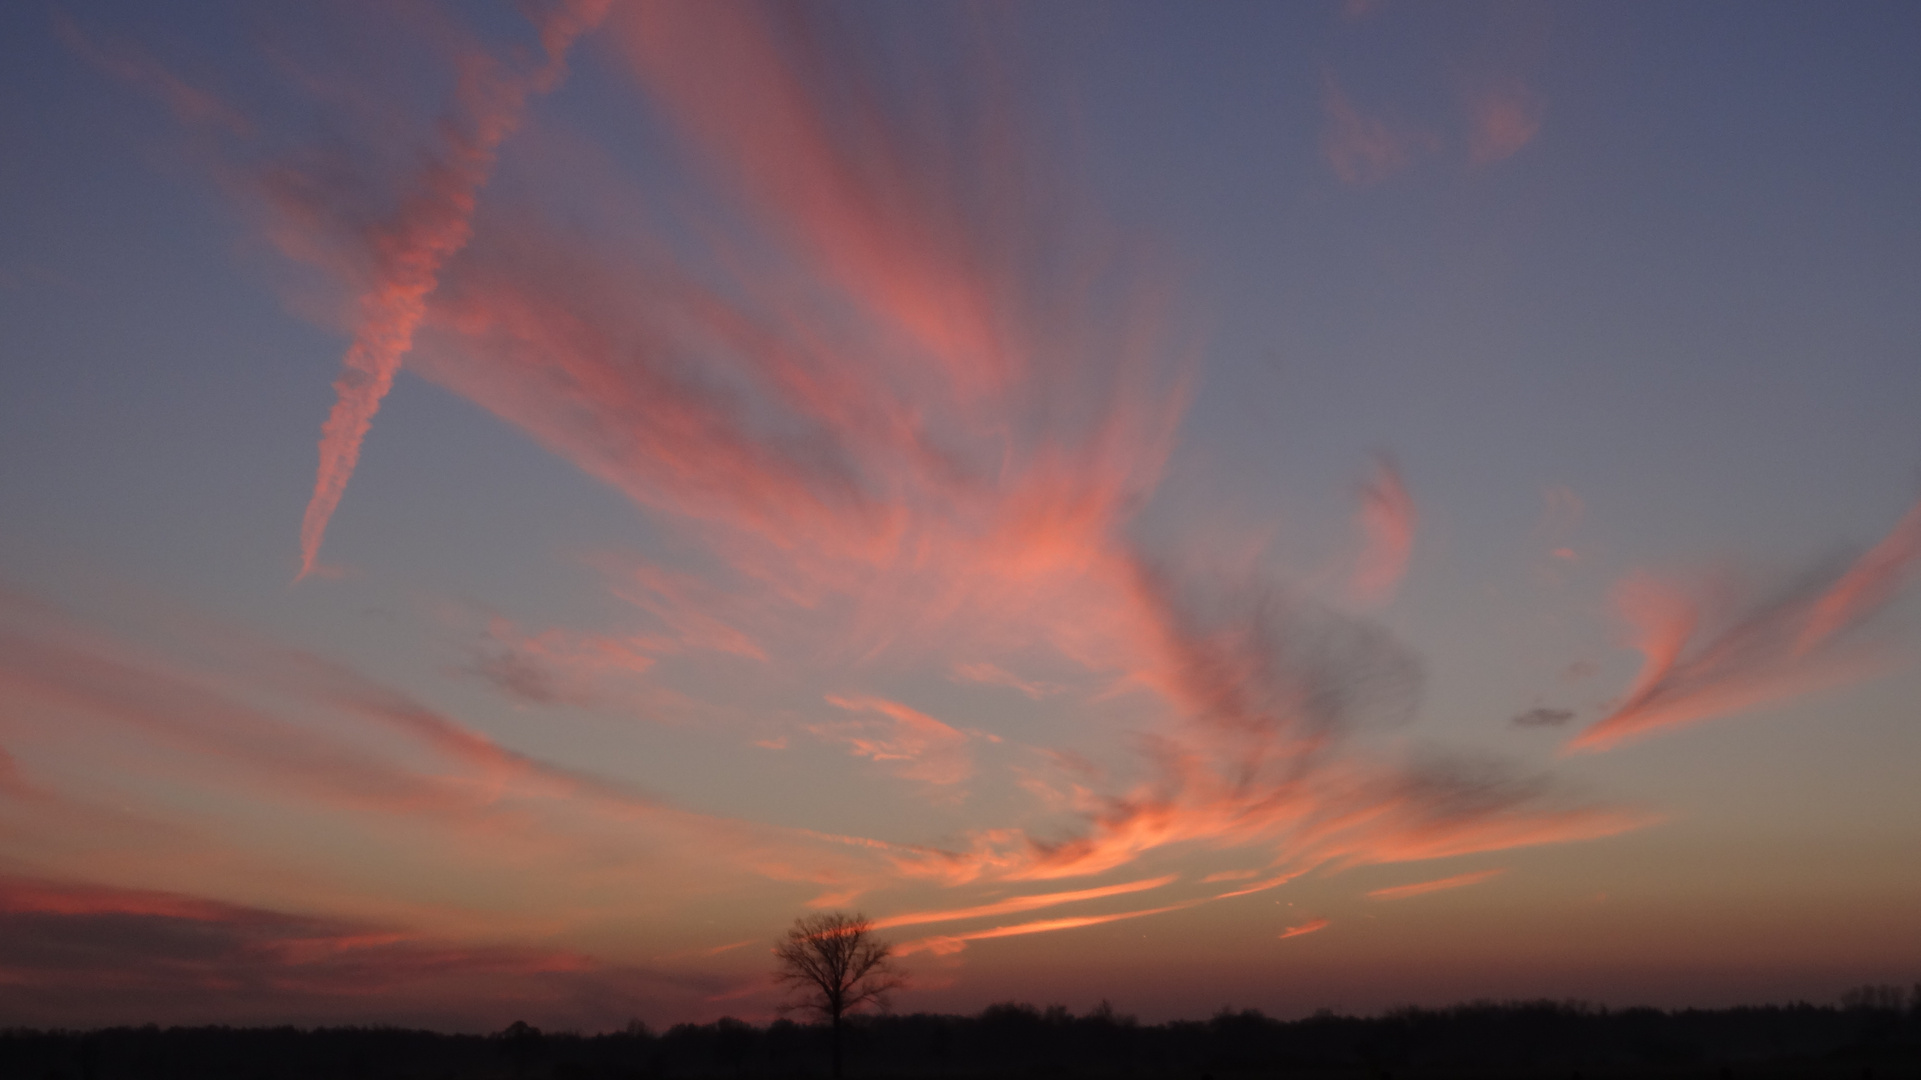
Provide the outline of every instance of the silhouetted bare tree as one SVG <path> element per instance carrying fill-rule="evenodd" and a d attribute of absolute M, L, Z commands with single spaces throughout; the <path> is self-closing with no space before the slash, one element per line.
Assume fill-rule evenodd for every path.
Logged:
<path fill-rule="evenodd" d="M 892 946 L 874 937 L 872 924 L 864 915 L 829 912 L 798 918 L 776 948 L 776 980 L 797 992 L 799 997 L 785 1008 L 810 1010 L 828 1019 L 831 1027 L 832 1076 L 842 1076 L 842 1018 L 846 1013 L 869 1003 L 885 1003 L 887 993 L 904 985 L 904 978 L 889 962 Z"/>

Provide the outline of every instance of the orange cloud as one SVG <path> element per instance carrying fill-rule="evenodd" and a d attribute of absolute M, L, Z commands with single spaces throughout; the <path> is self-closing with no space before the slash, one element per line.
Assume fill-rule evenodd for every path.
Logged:
<path fill-rule="evenodd" d="M 1168 349 L 1165 289 L 1125 268 L 1075 265 L 1086 234 L 1110 246 L 1104 229 L 1052 193 L 1009 186 L 1032 169 L 998 169 L 1014 141 L 928 147 L 929 134 L 964 125 L 841 124 L 839 80 L 863 81 L 860 57 L 821 59 L 765 10 L 749 6 L 665 5 L 638 7 L 609 26 L 655 101 L 721 183 L 710 187 L 728 224 L 766 258 L 629 264 L 530 217 L 494 230 L 461 253 L 436 294 L 432 338 L 409 360 L 417 370 L 478 402 L 695 538 L 714 563 L 704 582 L 674 581 L 679 599 L 621 591 L 671 624 L 680 639 L 747 655 L 804 654 L 817 663 L 949 649 L 980 657 L 968 672 L 999 681 L 999 657 L 1039 646 L 1096 671 L 1134 666 L 1129 558 L 1118 532 L 1160 475 L 1184 404 L 1185 355 Z M 1061 237 L 1043 245 L 1066 261 L 1032 257 L 1041 235 Z M 952 199 L 955 184 L 983 198 Z M 1051 688 L 1016 679 L 1029 695 Z"/>
<path fill-rule="evenodd" d="M 1158 888 L 1175 881 L 1178 875 L 1167 875 L 1161 877 L 1077 891 L 1022 896 L 962 909 L 914 912 L 878 919 L 873 922 L 876 929 L 1006 914 Z"/>
<path fill-rule="evenodd" d="M 636 563 L 629 566 L 615 588 L 616 594 L 659 618 L 673 636 L 674 644 L 682 649 L 704 649 L 765 661 L 768 655 L 752 637 L 716 614 L 727 600 L 700 577 L 646 564 Z"/>
<path fill-rule="evenodd" d="M 1421 787 L 1354 744 L 1354 731 L 1405 722 L 1419 701 L 1420 662 L 1382 626 L 1330 610 L 1254 576 L 1206 578 L 1185 568 L 1178 549 L 1150 566 L 1128 535 L 1165 471 L 1185 406 L 1194 353 L 1171 288 L 1047 169 L 1023 159 L 1028 141 L 1009 115 L 954 118 L 888 107 L 886 75 L 823 27 L 795 34 L 814 14 L 749 5 L 640 3 L 610 15 L 607 37 L 697 172 L 685 223 L 706 239 L 615 253 L 592 232 L 504 208 L 471 237 L 473 199 L 540 77 L 481 71 L 495 92 L 466 112 L 497 119 L 450 168 L 388 248 L 412 259 L 374 274 L 362 323 L 372 375 L 341 391 L 333 492 L 402 351 L 412 369 L 477 403 L 646 510 L 662 530 L 700 555 L 674 571 L 602 558 L 609 586 L 658 626 L 630 635 L 493 627 L 473 668 L 517 702 L 589 702 L 580 675 L 644 671 L 663 682 L 701 654 L 723 653 L 791 671 L 973 659 L 952 675 L 1037 695 L 1052 688 L 1008 673 L 1066 665 L 1120 695 L 1141 695 L 1140 768 L 1124 786 L 1089 773 L 1055 793 L 1050 830 L 992 823 L 945 845 L 880 842 L 684 816 L 619 787 L 466 739 L 409 705 L 354 688 L 326 700 L 461 762 L 457 792 L 486 806 L 550 802 L 689 836 L 726 837 L 727 857 L 759 874 L 810 885 L 820 901 L 850 898 L 904 879 L 956 887 L 1098 875 L 1174 846 L 1257 849 L 1269 888 L 1310 868 L 1581 838 L 1632 826 L 1600 809 L 1572 810 L 1532 790 L 1484 805 L 1448 788 Z M 862 716 L 813 729 L 906 777 L 949 788 L 973 776 L 973 735 L 894 701 L 848 696 L 829 700 Z M 1357 593 L 1385 599 L 1405 572 L 1417 516 L 1397 473 L 1383 461 L 1366 489 Z M 1330 160 L 1353 183 L 1379 178 L 1433 142 L 1364 117 L 1329 78 Z M 544 72 L 551 73 L 590 14 L 551 35 Z M 318 483 L 313 513 L 332 511 Z"/>
<path fill-rule="evenodd" d="M 950 676 L 957 681 L 1002 686 L 1017 690 L 1030 698 L 1039 700 L 1060 691 L 1059 687 L 1023 679 L 994 664 L 986 662 L 956 663 L 950 670 Z"/>
<path fill-rule="evenodd" d="M 361 301 L 302 541 L 307 574 L 365 432 L 400 362 L 478 404 L 646 511 L 667 542 L 698 554 L 672 570 L 626 556 L 588 559 L 645 630 L 601 633 L 491 620 L 469 667 L 516 703 L 602 703 L 605 680 L 641 674 L 663 683 L 703 661 L 777 673 L 918 670 L 1048 698 L 1062 688 L 1012 673 L 1065 671 L 1105 692 L 1137 753 L 1127 767 L 1076 769 L 1044 805 L 932 845 L 775 827 L 684 812 L 626 784 L 517 751 L 421 700 L 324 661 L 262 649 L 222 680 L 62 639 L 0 638 L 0 680 L 196 755 L 210 785 L 325 809 L 380 833 L 422 827 L 434 843 L 478 833 L 489 861 L 508 837 L 518 883 L 556 847 L 581 852 L 579 878 L 601 884 L 642 852 L 699 861 L 703 874 L 661 875 L 709 889 L 714 866 L 801 886 L 791 901 L 836 906 L 912 881 L 957 891 L 882 926 L 984 918 L 1168 887 L 1174 876 L 1007 898 L 1009 883 L 1087 878 L 1176 853 L 1235 851 L 1234 864 L 1260 864 L 1231 890 L 1140 911 L 1030 921 L 914 943 L 939 954 L 976 940 L 1098 925 L 1276 888 L 1309 872 L 1610 836 L 1652 820 L 1626 810 L 1566 804 L 1546 783 L 1432 777 L 1382 758 L 1356 735 L 1406 723 L 1420 700 L 1422 664 L 1385 626 L 1319 605 L 1255 574 L 1199 574 L 1177 545 L 1150 563 L 1130 538 L 1137 513 L 1162 480 L 1185 408 L 1194 353 L 1170 285 L 1034 161 L 1010 117 L 951 118 L 880 106 L 887 85 L 855 48 L 840 53 L 811 8 L 642 2 L 611 16 L 610 43 L 697 166 L 683 226 L 704 239 L 614 252 L 598 233 L 521 208 L 474 215 L 498 150 L 599 8 L 566 8 L 543 28 L 545 63 L 518 74 L 474 59 L 438 164 L 401 182 L 414 196 L 383 229 L 347 240 L 375 251 L 373 271 L 345 273 Z M 829 696 L 852 716 L 809 729 L 902 776 L 949 790 L 973 777 L 976 734 L 885 697 Z M 1417 527 L 1416 509 L 1392 463 L 1379 461 L 1363 492 L 1355 595 L 1384 602 L 1404 577 Z M 1351 184 L 1383 179 L 1435 144 L 1364 114 L 1328 79 L 1328 161 Z M 300 227 L 343 230 L 321 214 Z"/>
<path fill-rule="evenodd" d="M 1297 926 L 1288 927 L 1277 937 L 1283 940 L 1313 933 L 1323 929 L 1330 925 L 1330 920 L 1325 918 L 1314 918 L 1308 922 Z"/>
<path fill-rule="evenodd" d="M 909 942 L 896 949 L 897 955 L 910 955 L 917 952 L 930 951 L 937 955 L 946 955 L 961 951 L 968 942 L 1073 929 L 1165 913 L 1194 906 L 1204 901 L 1195 900 L 1155 908 L 1101 915 L 1058 918 L 1011 925 L 954 935 L 942 935 Z"/>
<path fill-rule="evenodd" d="M 878 713 L 892 723 L 876 732 L 871 724 L 861 723 L 816 725 L 808 729 L 814 734 L 846 742 L 852 754 L 890 765 L 902 777 L 939 785 L 957 784 L 972 776 L 973 762 L 967 747 L 970 736 L 925 714 L 901 704 L 880 698 L 827 696 L 828 703 L 850 711 Z"/>
<path fill-rule="evenodd" d="M 432 857 L 489 864 L 539 859 L 557 874 L 603 875 L 608 843 L 639 845 L 654 859 L 715 875 L 740 874 L 859 892 L 885 877 L 879 856 L 858 855 L 802 832 L 684 811 L 623 783 L 510 750 L 440 712 L 332 661 L 263 643 L 257 634 L 209 635 L 191 644 L 233 674 L 188 673 L 71 625 L 38 604 L 19 604 L 0 590 L 0 701 L 20 710 L 15 724 L 36 734 L 118 728 L 107 744 L 139 755 L 142 788 L 186 785 L 202 800 L 243 799 L 270 815 L 320 815 L 334 828 L 369 830 L 367 836 L 433 837 Z M 32 835 L 80 827 L 103 836 L 145 838 L 174 815 L 163 803 L 137 805 L 116 816 L 15 779 L 0 791 L 32 812 L 25 820 Z M 199 852 L 219 842 L 216 835 L 186 834 L 167 839 Z"/>
<path fill-rule="evenodd" d="M 1264 891 L 1280 886 L 1292 881 L 1313 869 L 1311 864 L 1280 874 L 1264 878 L 1250 885 L 1219 894 L 1214 898 L 1219 899 L 1228 899 Z"/>
<path fill-rule="evenodd" d="M 1261 870 L 1227 870 L 1209 873 L 1200 880 L 1204 884 L 1209 884 L 1230 881 L 1246 880 L 1260 876 Z"/>
<path fill-rule="evenodd" d="M 1365 894 L 1369 899 L 1396 900 L 1438 891 L 1474 885 L 1502 875 L 1507 871 L 1503 868 L 1462 874 L 1440 879 L 1373 890 Z"/>
<path fill-rule="evenodd" d="M 1005 383 L 1025 366 L 1023 343 L 1010 339 L 996 308 L 1006 299 L 976 272 L 978 255 L 946 187 L 913 154 L 917 142 L 895 117 L 856 98 L 828 102 L 835 88 L 827 64 L 853 62 L 853 56 L 821 56 L 813 43 L 755 9 L 741 6 L 646 2 L 627 6 L 610 27 L 640 78 L 690 141 L 774 226 L 810 253 L 813 264 L 906 343 L 935 362 L 957 392 L 969 398 Z M 990 166 L 1010 164 L 994 138 L 981 145 Z M 853 109 L 852 124 L 840 122 L 836 106 Z"/>
<path fill-rule="evenodd" d="M 1420 681 L 1419 663 L 1379 627 L 1254 582 L 1194 583 L 1166 568 L 1138 569 L 1130 614 L 1142 666 L 1132 677 L 1164 698 L 1182 720 L 1177 729 L 1141 740 L 1154 775 L 1124 792 L 1102 795 L 1075 785 L 1067 803 L 1086 823 L 1065 838 L 1038 839 L 1019 829 L 983 829 L 953 848 L 908 847 L 892 854 L 899 873 L 956 885 L 982 879 L 1051 880 L 1109 872 L 1157 850 L 1186 844 L 1210 848 L 1263 847 L 1273 853 L 1269 878 L 1222 894 L 1222 899 L 1276 887 L 1312 869 L 1414 860 L 1608 837 L 1657 821 L 1650 813 L 1604 806 L 1565 804 L 1545 782 L 1514 777 L 1497 768 L 1395 767 L 1349 751 L 1347 736 L 1359 726 L 1399 723 L 1412 713 Z"/>

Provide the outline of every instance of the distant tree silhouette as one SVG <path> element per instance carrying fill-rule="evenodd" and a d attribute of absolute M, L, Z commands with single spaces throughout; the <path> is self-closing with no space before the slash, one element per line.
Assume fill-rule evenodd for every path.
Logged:
<path fill-rule="evenodd" d="M 775 949 L 777 981 L 798 993 L 799 997 L 785 1008 L 804 1009 L 827 1019 L 831 1028 L 832 1074 L 837 1080 L 842 1074 L 843 1015 L 871 1002 L 884 1004 L 888 993 L 904 985 L 904 978 L 891 964 L 892 946 L 874 937 L 872 924 L 864 915 L 829 912 L 798 918 Z"/>
<path fill-rule="evenodd" d="M 1372 1018 L 1323 1013 L 1294 1021 L 1272 1018 L 1250 1009 L 1221 1011 L 1209 1020 L 1178 1020 L 1148 1026 L 1100 1007 L 1078 1019 L 1062 1009 L 1008 1001 L 973 1015 L 886 1015 L 860 1025 L 862 1073 L 921 1079 L 982 1077 L 1109 1080 L 1115 1077 L 1274 1077 L 1424 1080 L 1440 1078 L 1601 1076 L 1614 1080 L 1713 1080 L 1725 1066 L 1734 1078 L 1921 1078 L 1921 1014 L 1892 1006 L 1893 997 L 1877 985 L 1873 994 L 1850 994 L 1847 1006 L 1799 1004 L 1707 1010 L 1610 1009 L 1578 1002 L 1478 1001 L 1441 1008 L 1404 1007 Z M 800 1026 L 786 1018 L 763 1028 L 724 1018 L 706 1025 L 683 1023 L 657 1034 L 637 1023 L 603 1035 L 545 1032 L 520 1023 L 488 1037 L 383 1028 L 132 1028 L 51 1032 L 0 1026 L 0 1078 L 7 1080 L 421 1080 L 503 1080 L 514 1075 L 545 1080 L 715 1080 L 732 1076 L 805 1077 L 814 1055 L 826 1057 L 827 1025 Z"/>
<path fill-rule="evenodd" d="M 517 1020 L 493 1037 L 513 1064 L 515 1077 L 526 1075 L 529 1063 L 539 1056 L 543 1048 L 542 1031 L 522 1020 Z"/>

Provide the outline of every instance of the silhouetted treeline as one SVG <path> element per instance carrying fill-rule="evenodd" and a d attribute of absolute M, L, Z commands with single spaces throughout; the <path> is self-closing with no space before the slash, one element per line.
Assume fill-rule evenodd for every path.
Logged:
<path fill-rule="evenodd" d="M 995 1005 L 974 1016 L 924 1014 L 861 1017 L 852 1026 L 848 1070 L 854 1078 L 987 1076 L 1188 1078 L 1387 1077 L 1550 1077 L 1585 1080 L 1638 1076 L 1697 1077 L 1707 1080 L 1762 1077 L 1921 1078 L 1921 983 L 1912 990 L 1867 986 L 1848 994 L 1839 1008 L 1801 1004 L 1716 1010 L 1614 1009 L 1560 1002 L 1476 1003 L 1441 1009 L 1407 1008 L 1368 1018 L 1323 1014 L 1285 1022 L 1251 1011 L 1222 1011 L 1209 1020 L 1146 1025 L 1102 1007 L 1078 1018 L 1062 1006 Z M 39 1080 L 649 1080 L 673 1077 L 813 1077 L 827 1072 L 828 1046 L 825 1027 L 779 1021 L 765 1027 L 724 1019 L 655 1032 L 636 1022 L 623 1031 L 598 1035 L 544 1033 L 519 1022 L 494 1036 L 454 1035 L 385 1028 L 118 1028 L 84 1032 L 0 1031 L 0 1077 Z"/>

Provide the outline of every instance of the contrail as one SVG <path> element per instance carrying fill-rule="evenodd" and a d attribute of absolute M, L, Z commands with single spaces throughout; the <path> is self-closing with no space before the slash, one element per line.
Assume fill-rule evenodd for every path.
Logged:
<path fill-rule="evenodd" d="M 465 130 L 441 126 L 446 145 L 420 178 L 417 193 L 405 202 L 394 220 L 370 238 L 379 255 L 374 283 L 357 300 L 358 317 L 353 340 L 343 359 L 344 370 L 334 385 L 338 397 L 323 426 L 314 491 L 304 515 L 301 533 L 302 565 L 296 581 L 312 574 L 328 523 L 357 464 L 362 442 L 411 344 L 444 264 L 468 243 L 477 196 L 492 172 L 501 143 L 519 127 L 530 95 L 550 91 L 565 74 L 565 53 L 573 41 L 599 24 L 612 0 L 574 0 L 549 13 L 538 26 L 547 61 L 530 75 L 497 76 L 481 67 L 470 68 L 459 94 L 470 124 Z"/>

